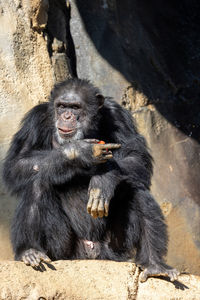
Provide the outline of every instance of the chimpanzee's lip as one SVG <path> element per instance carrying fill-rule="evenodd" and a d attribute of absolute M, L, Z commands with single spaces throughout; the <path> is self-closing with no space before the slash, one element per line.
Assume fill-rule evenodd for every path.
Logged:
<path fill-rule="evenodd" d="M 73 133 L 77 130 L 73 129 L 68 129 L 58 128 L 60 134 L 61 133 L 63 135 L 68 135 Z"/>

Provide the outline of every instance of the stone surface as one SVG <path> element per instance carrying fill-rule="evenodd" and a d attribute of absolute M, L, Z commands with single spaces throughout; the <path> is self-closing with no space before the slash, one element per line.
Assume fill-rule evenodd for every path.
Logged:
<path fill-rule="evenodd" d="M 52 264 L 53 268 L 51 269 L 46 266 L 46 271 L 42 272 L 36 271 L 20 262 L 16 262 L 0 263 L 0 299 L 29 299 L 33 300 L 40 299 L 79 299 L 84 300 L 103 299 L 120 300 L 128 298 L 127 282 L 130 276 L 134 283 L 136 267 L 129 263 L 123 263 L 92 261 L 57 261 Z M 135 295 L 137 288 L 137 279 L 134 285 L 130 286 L 129 294 Z"/>
<path fill-rule="evenodd" d="M 75 62 L 73 46 L 71 39 L 69 24 L 70 16 L 70 10 L 69 6 L 68 1 L 60 0 L 57 1 L 53 0 L 49 0 L 48 19 L 46 31 L 47 35 L 48 43 L 49 54 L 51 58 L 52 68 L 53 68 L 54 78 L 55 82 L 59 82 L 65 80 L 70 77 L 75 76 L 76 74 Z"/>
<path fill-rule="evenodd" d="M 179 280 L 172 283 L 168 281 L 159 279 L 151 278 L 150 278 L 144 283 L 139 283 L 138 288 L 137 296 L 136 300 L 181 300 L 185 299 L 190 300 L 196 300 L 200 299 L 200 278 L 199 276 L 189 275 L 184 274 L 179 276 Z"/>
<path fill-rule="evenodd" d="M 45 29 L 47 24 L 48 19 L 49 1 L 47 0 L 33 0 L 29 3 L 31 3 L 31 11 L 30 13 L 31 27 L 39 32 Z"/>
<path fill-rule="evenodd" d="M 19 123 L 26 112 L 35 105 L 41 102 L 46 101 L 53 85 L 56 80 L 50 56 L 48 50 L 48 36 L 41 31 L 47 26 L 47 22 L 48 0 L 36 0 L 32 1 L 22 0 L 7 1 L 0 1 L 0 113 L 0 169 L 1 171 L 2 162 L 12 136 L 16 132 L 19 127 Z M 16 205 L 16 200 L 7 195 L 0 179 L 0 259 L 7 259 L 12 257 L 9 235 L 10 222 Z M 65 79 L 61 74 L 67 75 L 63 66 L 61 71 L 57 69 L 56 74 L 58 78 Z"/>
<path fill-rule="evenodd" d="M 146 137 L 152 153 L 154 157 L 154 174 L 152 188 L 152 193 L 159 202 L 166 218 L 169 230 L 169 243 L 167 259 L 169 263 L 184 272 L 189 271 L 196 274 L 200 274 L 200 217 L 199 204 L 197 174 L 199 166 L 199 146 L 198 142 L 186 136 L 180 131 L 165 120 L 163 118 L 157 110 L 151 108 L 145 109 L 138 112 L 134 113 L 140 130 Z"/>
<path fill-rule="evenodd" d="M 41 34 L 36 33 L 31 29 L 30 22 L 31 6 L 29 1 L 24 1 L 22 7 L 22 2 L 17 0 L 13 1 L 0 1 L 0 113 L 0 155 L 1 163 L 9 144 L 11 137 L 16 131 L 19 125 L 21 119 L 27 110 L 41 101 L 45 101 L 51 88 L 53 83 L 52 70 L 49 57 L 46 46 L 46 42 Z M 12 199 L 6 195 L 1 182 L 0 195 L 0 259 L 6 259 L 10 258 L 12 254 L 9 239 L 9 231 L 10 221 L 16 204 L 16 200 Z"/>
<path fill-rule="evenodd" d="M 80 1 L 80 5 L 84 8 L 81 17 L 75 1 L 70 1 L 71 5 L 71 11 L 70 28 L 75 48 L 77 71 L 78 78 L 87 78 L 97 85 L 108 96 L 113 96 L 119 101 L 123 94 L 123 91 L 129 84 L 128 80 L 110 64 L 109 60 L 106 59 L 99 53 L 98 48 L 105 49 L 110 56 L 115 55 L 117 60 L 116 50 L 110 43 L 108 45 L 106 39 L 112 38 L 113 36 L 109 29 L 104 19 L 104 13 L 107 18 L 107 11 L 102 8 L 101 4 L 97 4 L 97 1 L 87 2 Z M 123 65 L 123 57 L 122 53 L 118 53 L 120 58 L 118 62 Z M 89 31 L 87 35 L 85 28 L 85 24 Z M 85 19 L 87 19 L 87 24 L 83 23 Z M 93 41 L 93 37 L 95 38 L 95 42 Z M 118 48 L 119 52 L 120 48 Z"/>
<path fill-rule="evenodd" d="M 200 136 L 199 132 L 200 122 L 199 105 L 200 83 L 199 79 L 200 63 L 199 49 L 200 45 L 199 31 L 200 23 L 198 14 L 200 7 L 199 1 L 152 1 L 130 0 L 92 0 L 67 1 L 61 0 L 12 0 L 0 1 L 0 150 L 0 157 L 2 161 L 11 138 L 25 112 L 38 102 L 46 100 L 53 83 L 75 75 L 91 79 L 108 96 L 112 96 L 120 103 L 133 112 L 140 130 L 146 136 L 155 161 L 155 168 L 152 187 L 152 192 L 161 206 L 166 217 L 169 227 L 169 240 L 168 263 L 182 270 L 200 274 L 200 188 L 199 181 L 200 159 Z M 12 257 L 9 239 L 9 225 L 17 201 L 7 196 L 2 186 L 0 192 L 0 260 Z"/>
<path fill-rule="evenodd" d="M 135 300 L 180 299 L 196 300 L 200 298 L 200 277 L 192 275 L 181 275 L 178 281 L 172 283 L 165 279 L 160 279 L 150 278 L 144 283 L 138 283 L 139 271 L 133 263 L 123 263 L 107 261 L 59 261 L 52 263 L 49 267 L 45 265 L 45 270 L 42 272 L 34 270 L 20 262 L 11 262 L 0 262 L 0 300 L 20 300 L 24 299 L 37 300 L 53 299 L 87 300 L 107 299 L 112 300 Z"/>
<path fill-rule="evenodd" d="M 133 0 L 115 1 L 111 0 L 97 1 L 82 0 L 78 1 L 71 0 L 72 9 L 70 25 L 72 36 L 74 41 L 77 61 L 77 73 L 79 77 L 87 77 L 100 87 L 105 95 L 112 97 L 133 112 L 140 130 L 145 136 L 151 149 L 155 162 L 152 190 L 153 194 L 165 213 L 169 227 L 169 243 L 168 262 L 181 270 L 193 272 L 200 275 L 200 187 L 199 183 L 200 163 L 200 136 L 199 131 L 200 125 L 199 102 L 200 84 L 199 80 L 200 64 L 200 57 L 199 53 L 200 41 L 199 35 L 200 23 L 198 15 L 200 4 L 197 0 L 177 2 L 169 1 L 147 1 Z"/>

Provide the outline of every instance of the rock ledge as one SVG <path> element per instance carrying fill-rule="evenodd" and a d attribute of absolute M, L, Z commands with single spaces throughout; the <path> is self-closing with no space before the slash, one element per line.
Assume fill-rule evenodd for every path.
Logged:
<path fill-rule="evenodd" d="M 73 300 L 94 300 L 98 299 L 121 300 L 129 299 L 134 300 L 173 299 L 179 300 L 183 299 L 194 300 L 200 299 L 200 277 L 192 275 L 181 275 L 178 281 L 171 283 L 165 279 L 151 278 L 145 283 L 138 283 L 139 270 L 133 263 L 121 263 L 109 261 L 57 261 L 48 266 L 44 264 L 44 270 L 37 271 L 27 266 L 20 262 L 7 261 L 5 262 L 0 262 L 0 299 L 19 300 L 23 299 L 36 300 L 62 300 L 66 299 Z"/>

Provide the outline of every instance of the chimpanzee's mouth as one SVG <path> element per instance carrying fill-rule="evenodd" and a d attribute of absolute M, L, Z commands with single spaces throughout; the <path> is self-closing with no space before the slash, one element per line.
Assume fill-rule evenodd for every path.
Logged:
<path fill-rule="evenodd" d="M 75 133 L 77 131 L 75 129 L 71 129 L 67 128 L 66 129 L 62 128 L 58 128 L 59 133 L 63 135 L 70 135 Z"/>

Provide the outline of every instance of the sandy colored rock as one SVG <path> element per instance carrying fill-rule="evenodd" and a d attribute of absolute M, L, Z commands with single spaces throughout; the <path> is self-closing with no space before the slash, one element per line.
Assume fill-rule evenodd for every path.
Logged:
<path fill-rule="evenodd" d="M 31 0 L 31 11 L 30 15 L 32 23 L 33 24 L 31 24 L 34 29 L 40 31 L 40 30 L 44 30 L 46 26 L 48 19 L 48 18 L 49 0 Z"/>
<path fill-rule="evenodd" d="M 73 300 L 98 300 L 102 299 L 107 300 L 137 300 L 176 299 L 180 300 L 188 299 L 192 300 L 200 299 L 200 277 L 189 275 L 181 275 L 179 281 L 172 283 L 166 280 L 151 278 L 145 283 L 138 283 L 139 270 L 133 263 L 123 263 L 108 261 L 89 261 L 84 260 L 80 261 L 59 261 L 52 263 L 50 268 L 45 266 L 46 270 L 42 272 L 36 271 L 20 262 L 0 262 L 0 300 L 20 300 L 24 299 L 37 300 L 55 300 L 60 299 L 64 300 L 68 299 Z"/>
<path fill-rule="evenodd" d="M 200 66 L 199 45 L 200 47 L 199 30 L 200 20 L 198 14 L 200 7 L 200 2 L 183 0 L 180 5 L 173 1 L 138 1 L 134 0 L 118 1 L 80 1 L 70 0 L 72 8 L 71 13 L 70 28 L 74 43 L 77 61 L 77 73 L 79 77 L 87 77 L 100 88 L 106 96 L 110 96 L 134 113 L 140 132 L 146 137 L 155 162 L 154 174 L 152 181 L 152 193 L 163 209 L 169 226 L 169 249 L 167 259 L 168 263 L 182 270 L 200 275 L 200 186 L 199 182 L 200 164 L 199 104 L 200 84 L 199 78 Z"/>
<path fill-rule="evenodd" d="M 41 299 L 64 299 L 90 300 L 99 299 L 104 299 L 117 300 L 128 299 L 128 295 L 135 295 L 137 290 L 137 280 L 135 280 L 135 276 L 137 276 L 136 267 L 130 263 L 120 263 L 105 261 L 57 261 L 52 264 L 52 269 L 46 267 L 46 271 L 42 272 L 36 271 L 20 262 L 4 262 L 0 263 L 0 300 L 6 299 L 15 300 L 27 299 L 36 300 Z M 129 286 L 127 281 L 131 278 L 135 284 Z"/>
<path fill-rule="evenodd" d="M 137 296 L 137 300 L 186 300 L 184 299 L 191 300 L 199 300 L 200 298 L 200 278 L 199 276 L 189 275 L 180 275 L 179 280 L 172 283 L 165 280 L 163 280 L 156 278 L 149 278 L 147 282 L 143 283 L 139 283 Z"/>
<path fill-rule="evenodd" d="M 134 113 L 134 116 L 138 125 L 139 130 L 146 138 L 152 154 L 154 158 L 154 173 L 151 190 L 155 198 L 159 203 L 167 221 L 169 236 L 169 242 L 167 258 L 167 262 L 183 272 L 187 272 L 198 275 L 200 274 L 200 218 L 199 193 L 200 193 L 198 177 L 200 165 L 199 154 L 199 144 L 194 140 L 186 136 L 173 126 L 167 122 L 157 110 L 148 106 Z"/>
<path fill-rule="evenodd" d="M 39 1 L 27 1 L 9 0 L 7 1 L 0 1 L 0 129 L 0 170 L 1 172 L 2 160 L 4 157 L 12 136 L 17 131 L 20 122 L 25 113 L 35 105 L 41 102 L 46 101 L 54 82 L 52 67 L 47 47 L 47 42 L 42 33 L 40 34 L 31 28 L 31 17 L 33 11 L 38 12 L 38 23 L 41 19 L 41 13 Z M 0 177 L 0 259 L 7 259 L 12 257 L 11 247 L 9 239 L 9 229 L 11 220 L 17 201 L 6 194 Z M 45 1 L 42 1 L 43 5 Z"/>
<path fill-rule="evenodd" d="M 200 274 L 200 195 L 199 175 L 200 165 L 199 104 L 200 84 L 199 77 L 200 61 L 199 16 L 200 2 L 183 0 L 180 5 L 172 1 L 159 2 L 139 1 L 134 0 L 120 1 L 92 1 L 0 0 L 0 159 L 2 163 L 12 135 L 17 131 L 21 118 L 32 106 L 46 100 L 54 82 L 68 78 L 71 68 L 73 74 L 90 79 L 95 84 L 100 87 L 105 95 L 112 97 L 134 113 L 141 133 L 146 137 L 155 161 L 155 169 L 152 184 L 152 192 L 165 214 L 169 228 L 169 249 L 167 259 L 168 263 L 183 271 Z M 11 220 L 17 200 L 6 195 L 2 186 L 0 192 L 0 259 L 10 259 L 12 255 L 9 239 L 9 229 Z"/>

